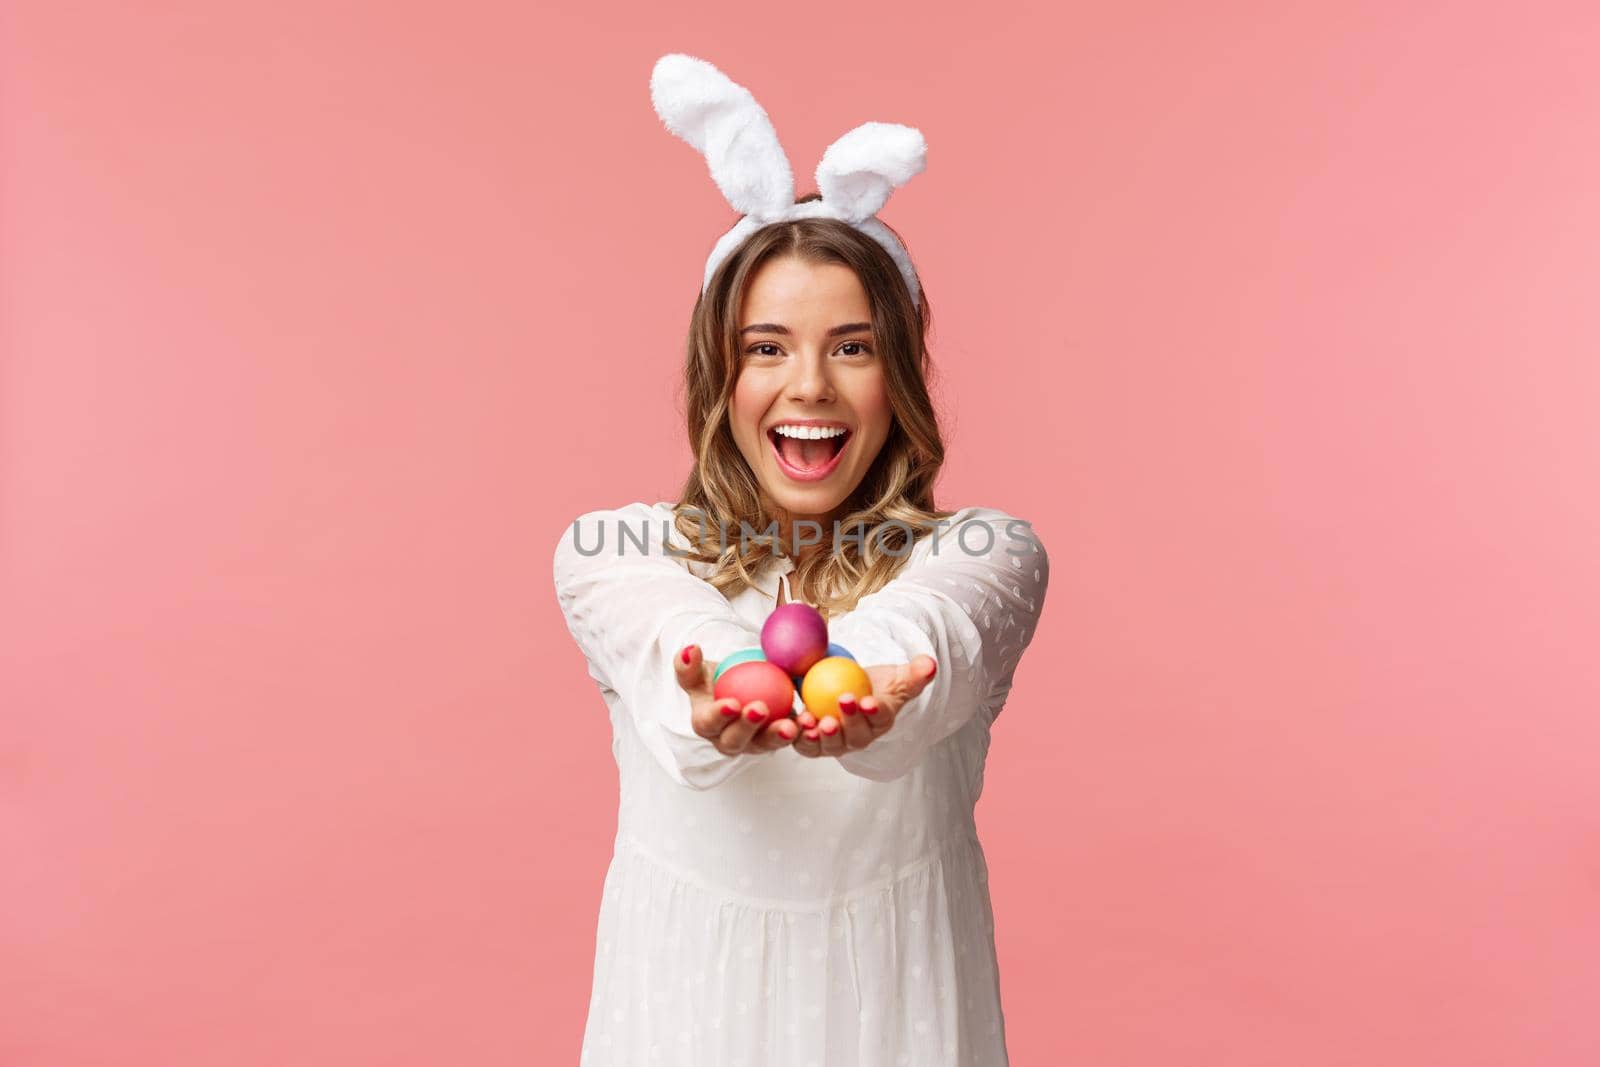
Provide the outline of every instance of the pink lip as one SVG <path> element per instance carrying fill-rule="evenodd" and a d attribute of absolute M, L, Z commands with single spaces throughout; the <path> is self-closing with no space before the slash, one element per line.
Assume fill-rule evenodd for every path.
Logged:
<path fill-rule="evenodd" d="M 825 478 L 837 468 L 850 444 L 853 434 L 847 433 L 843 445 L 827 464 L 819 468 L 808 471 L 800 470 L 787 463 L 770 433 L 767 437 L 772 452 L 777 463 L 784 474 L 793 480 L 803 482 L 814 482 Z"/>

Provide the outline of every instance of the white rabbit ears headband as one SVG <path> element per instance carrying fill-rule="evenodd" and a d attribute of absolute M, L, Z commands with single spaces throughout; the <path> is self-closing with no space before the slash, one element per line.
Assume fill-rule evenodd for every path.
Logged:
<path fill-rule="evenodd" d="M 717 242 L 706 263 L 702 293 L 719 265 L 754 230 L 773 222 L 812 217 L 830 217 L 846 222 L 882 244 L 899 268 L 914 302 L 921 305 L 920 285 L 906 250 L 892 232 L 874 216 L 893 191 L 925 168 L 926 145 L 920 130 L 902 125 L 868 121 L 845 134 L 827 148 L 814 174 L 821 199 L 796 204 L 792 169 L 767 114 L 746 88 L 735 83 L 708 61 L 682 54 L 667 54 L 656 61 L 650 81 L 653 106 L 668 130 L 704 154 L 713 178 L 730 205 L 745 216 Z"/>

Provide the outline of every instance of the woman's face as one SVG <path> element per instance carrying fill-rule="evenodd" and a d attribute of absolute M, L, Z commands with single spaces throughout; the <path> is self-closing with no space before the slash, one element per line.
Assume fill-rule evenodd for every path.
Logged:
<path fill-rule="evenodd" d="M 822 524 L 822 544 L 832 541 L 831 519 L 862 480 L 888 436 L 892 416 L 880 357 L 875 345 L 868 299 L 854 271 L 840 264 L 813 264 L 794 257 L 776 257 L 764 263 L 750 281 L 743 304 L 739 338 L 741 365 L 732 400 L 732 433 L 787 537 L 795 520 L 812 519 Z M 808 421 L 845 430 L 842 436 L 811 440 L 778 433 L 778 427 L 795 427 Z"/>

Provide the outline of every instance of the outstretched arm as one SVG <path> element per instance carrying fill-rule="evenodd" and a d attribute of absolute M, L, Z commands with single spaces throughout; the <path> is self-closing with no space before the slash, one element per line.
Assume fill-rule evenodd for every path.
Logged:
<path fill-rule="evenodd" d="M 688 570 L 682 560 L 667 555 L 662 545 L 663 511 L 636 503 L 622 508 L 587 512 L 564 531 L 553 556 L 554 586 L 567 626 L 588 661 L 590 677 L 618 694 L 647 749 L 671 778 L 690 789 L 715 787 L 750 765 L 756 754 L 726 755 L 691 726 L 691 697 L 677 681 L 673 659 L 686 645 L 699 645 L 704 660 L 717 661 L 736 650 L 759 645 L 759 632 L 741 618 L 720 591 Z"/>
<path fill-rule="evenodd" d="M 919 764 L 929 750 L 981 712 L 992 720 L 1005 702 L 1017 664 L 1035 632 L 1045 598 L 1049 575 L 1047 551 L 1026 523 L 995 509 L 980 508 L 940 529 L 936 545 L 931 534 L 915 546 L 912 557 L 886 586 L 860 599 L 855 608 L 829 623 L 829 639 L 847 648 L 862 665 L 904 664 L 925 653 L 936 661 L 938 670 L 922 691 L 899 710 L 892 727 L 863 748 L 838 755 L 841 765 L 858 776 L 881 781 L 900 777 Z"/>

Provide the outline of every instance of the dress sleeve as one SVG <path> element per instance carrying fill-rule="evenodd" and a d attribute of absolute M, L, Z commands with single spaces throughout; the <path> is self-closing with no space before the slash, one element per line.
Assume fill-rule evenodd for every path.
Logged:
<path fill-rule="evenodd" d="M 887 782 L 911 771 L 932 748 L 982 712 L 991 723 L 1006 700 L 1019 659 L 1033 637 L 1044 602 L 1049 577 L 1047 551 L 1027 523 L 994 509 L 973 509 L 968 516 L 953 516 L 950 524 L 918 541 L 904 567 L 882 588 L 861 598 L 854 609 L 829 622 L 829 638 L 849 650 L 862 665 L 905 664 L 920 653 L 933 656 L 939 669 L 930 683 L 900 710 L 893 727 L 869 746 L 837 757 L 844 769 L 865 778 Z"/>
<path fill-rule="evenodd" d="M 590 677 L 619 696 L 646 748 L 672 779 L 696 791 L 719 785 L 766 753 L 724 754 L 692 729 L 690 697 L 677 683 L 672 657 L 688 644 L 699 644 L 704 660 L 719 660 L 738 649 L 760 645 L 759 633 L 740 617 L 724 595 L 689 570 L 682 559 L 667 554 L 662 541 L 671 513 L 638 505 L 587 512 L 565 530 L 554 552 L 554 586 L 567 626 L 587 660 Z M 672 543 L 684 545 L 680 534 Z"/>

